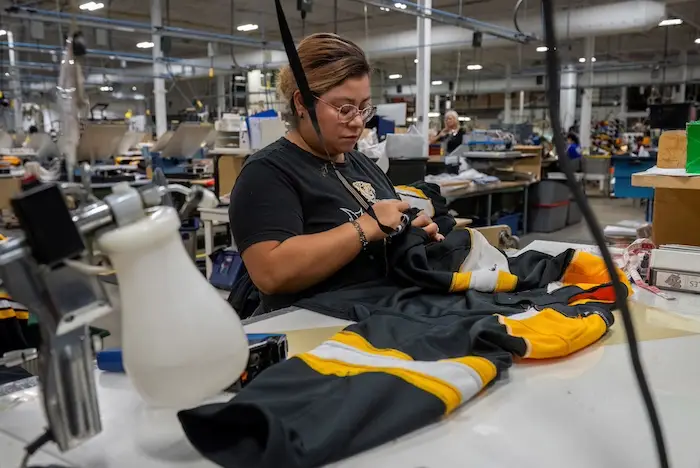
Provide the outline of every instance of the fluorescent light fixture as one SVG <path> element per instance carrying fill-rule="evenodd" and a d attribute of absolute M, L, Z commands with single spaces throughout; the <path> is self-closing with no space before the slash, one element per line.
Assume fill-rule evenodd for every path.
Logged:
<path fill-rule="evenodd" d="M 244 76 L 243 76 L 237 75 L 239 76 L 235 76 L 234 80 L 237 81 L 246 81 L 246 77 Z"/>
<path fill-rule="evenodd" d="M 458 119 L 459 121 L 463 121 L 466 122 L 471 121 L 471 118 L 467 116 L 459 116 Z"/>
<path fill-rule="evenodd" d="M 395 4 L 394 2 L 394 7 L 398 9 L 405 10 L 407 7 L 407 5 L 403 3 L 397 2 Z"/>
<path fill-rule="evenodd" d="M 548 51 L 548 47 L 546 46 L 540 46 L 536 48 L 537 53 L 538 52 L 544 52 Z"/>
<path fill-rule="evenodd" d="M 442 85 L 443 82 L 440 80 L 435 80 L 430 84 L 435 85 Z"/>
<path fill-rule="evenodd" d="M 84 3 L 79 6 L 80 10 L 95 11 L 104 8 L 104 3 L 91 1 L 91 2 Z"/>
<path fill-rule="evenodd" d="M 390 74 L 388 77 L 388 78 L 393 80 L 394 79 L 398 79 L 402 78 L 402 75 L 400 74 Z"/>
<path fill-rule="evenodd" d="M 480 70 L 483 68 L 482 65 L 478 64 L 469 64 L 471 65 L 467 65 L 467 70 L 476 71 Z"/>
<path fill-rule="evenodd" d="M 431 118 L 436 117 L 440 117 L 440 113 L 438 112 L 428 112 L 428 117 Z"/>
<path fill-rule="evenodd" d="M 579 63 L 584 63 L 588 60 L 584 57 L 580 57 L 582 58 L 579 58 Z M 597 58 L 593 57 L 591 58 L 591 62 L 595 63 Z"/>
<path fill-rule="evenodd" d="M 145 41 L 144 42 L 140 42 L 136 44 L 136 47 L 142 49 L 146 49 L 155 47 L 153 42 Z"/>
<path fill-rule="evenodd" d="M 700 44 L 700 37 L 699 37 L 695 39 L 694 43 L 696 44 Z"/>
<path fill-rule="evenodd" d="M 0 36 L 5 36 L 7 33 L 7 31 L 3 29 L 0 29 Z"/>
<path fill-rule="evenodd" d="M 414 58 L 414 63 L 417 64 L 419 62 L 417 58 L 415 60 Z"/>
<path fill-rule="evenodd" d="M 671 18 L 663 20 L 657 25 L 661 27 L 668 26 L 672 26 L 679 25 L 683 24 L 683 20 L 679 18 Z"/>
<path fill-rule="evenodd" d="M 253 31 L 258 29 L 258 25 L 256 24 L 242 24 L 244 25 L 239 25 L 237 28 L 238 31 L 246 32 Z"/>
<path fill-rule="evenodd" d="M 390 8 L 386 7 L 380 7 L 381 12 L 382 11 L 389 12 L 390 10 Z"/>

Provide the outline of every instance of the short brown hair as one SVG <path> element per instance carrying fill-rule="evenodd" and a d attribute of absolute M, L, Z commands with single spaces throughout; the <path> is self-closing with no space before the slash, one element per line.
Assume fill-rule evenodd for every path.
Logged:
<path fill-rule="evenodd" d="M 318 96 L 341 84 L 349 78 L 358 78 L 369 74 L 371 70 L 370 66 L 362 49 L 354 43 L 335 34 L 327 33 L 318 33 L 309 36 L 302 40 L 297 49 L 300 60 L 312 93 Z M 298 87 L 290 66 L 285 66 L 280 70 L 278 90 L 281 96 L 288 104 L 292 115 L 296 116 L 297 112 L 293 107 L 293 96 Z"/>

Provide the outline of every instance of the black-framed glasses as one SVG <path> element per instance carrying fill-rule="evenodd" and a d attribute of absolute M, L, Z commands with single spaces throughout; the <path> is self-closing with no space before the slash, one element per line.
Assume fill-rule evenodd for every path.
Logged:
<path fill-rule="evenodd" d="M 339 107 L 332 104 L 316 96 L 317 100 L 337 110 L 338 120 L 342 123 L 349 123 L 359 114 L 364 123 L 368 122 L 376 113 L 377 107 L 370 105 L 362 109 L 360 109 L 356 106 L 352 104 L 345 104 Z"/>

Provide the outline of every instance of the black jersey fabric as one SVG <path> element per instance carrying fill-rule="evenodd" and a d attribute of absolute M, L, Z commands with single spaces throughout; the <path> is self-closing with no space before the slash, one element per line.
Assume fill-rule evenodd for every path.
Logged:
<path fill-rule="evenodd" d="M 244 166 L 232 191 L 229 212 L 230 224 L 236 245 L 241 253 L 254 244 L 265 241 L 283 241 L 297 235 L 312 234 L 326 231 L 358 218 L 363 214 L 363 209 L 337 178 L 328 162 L 302 149 L 285 138 L 281 138 L 251 156 Z M 386 276 L 387 268 L 383 242 L 375 242 L 362 251 L 356 258 L 328 279 L 309 289 L 298 294 L 262 296 L 264 309 L 271 310 L 289 306 L 302 297 L 308 297 L 323 291 L 332 291 L 355 284 L 378 279 Z M 361 153 L 354 151 L 345 154 L 345 162 L 335 164 L 340 173 L 370 202 L 377 200 L 398 198 L 391 183 L 375 164 Z"/>
<path fill-rule="evenodd" d="M 555 359 L 575 353 L 600 339 L 613 323 L 615 292 L 602 259 L 588 252 L 568 250 L 556 256 L 534 251 L 510 259 L 493 247 L 477 231 L 452 231 L 442 243 L 430 242 L 418 228 L 411 228 L 392 243 L 388 258 L 396 263 L 392 272 L 401 271 L 401 278 L 392 276 L 378 283 L 367 283 L 301 300 L 298 305 L 317 312 L 356 321 L 315 348 L 266 369 L 232 400 L 179 412 L 179 418 L 189 442 L 208 459 L 226 468 L 311 468 L 325 465 L 392 440 L 397 437 L 437 421 L 456 410 L 519 361 Z M 623 272 L 616 271 L 627 287 L 625 294 L 632 292 Z"/>

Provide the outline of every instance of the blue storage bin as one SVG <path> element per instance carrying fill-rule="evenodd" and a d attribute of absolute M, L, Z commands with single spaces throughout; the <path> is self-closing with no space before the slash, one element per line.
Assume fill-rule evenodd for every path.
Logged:
<path fill-rule="evenodd" d="M 506 225 L 510 227 L 512 234 L 517 234 L 521 232 L 521 227 L 522 213 L 514 213 L 512 214 L 503 215 L 496 220 L 496 225 Z"/>
<path fill-rule="evenodd" d="M 211 275 L 209 279 L 210 283 L 217 288 L 230 291 L 238 276 L 243 263 L 239 252 L 228 250 L 220 250 L 212 254 L 212 258 L 213 267 Z"/>

